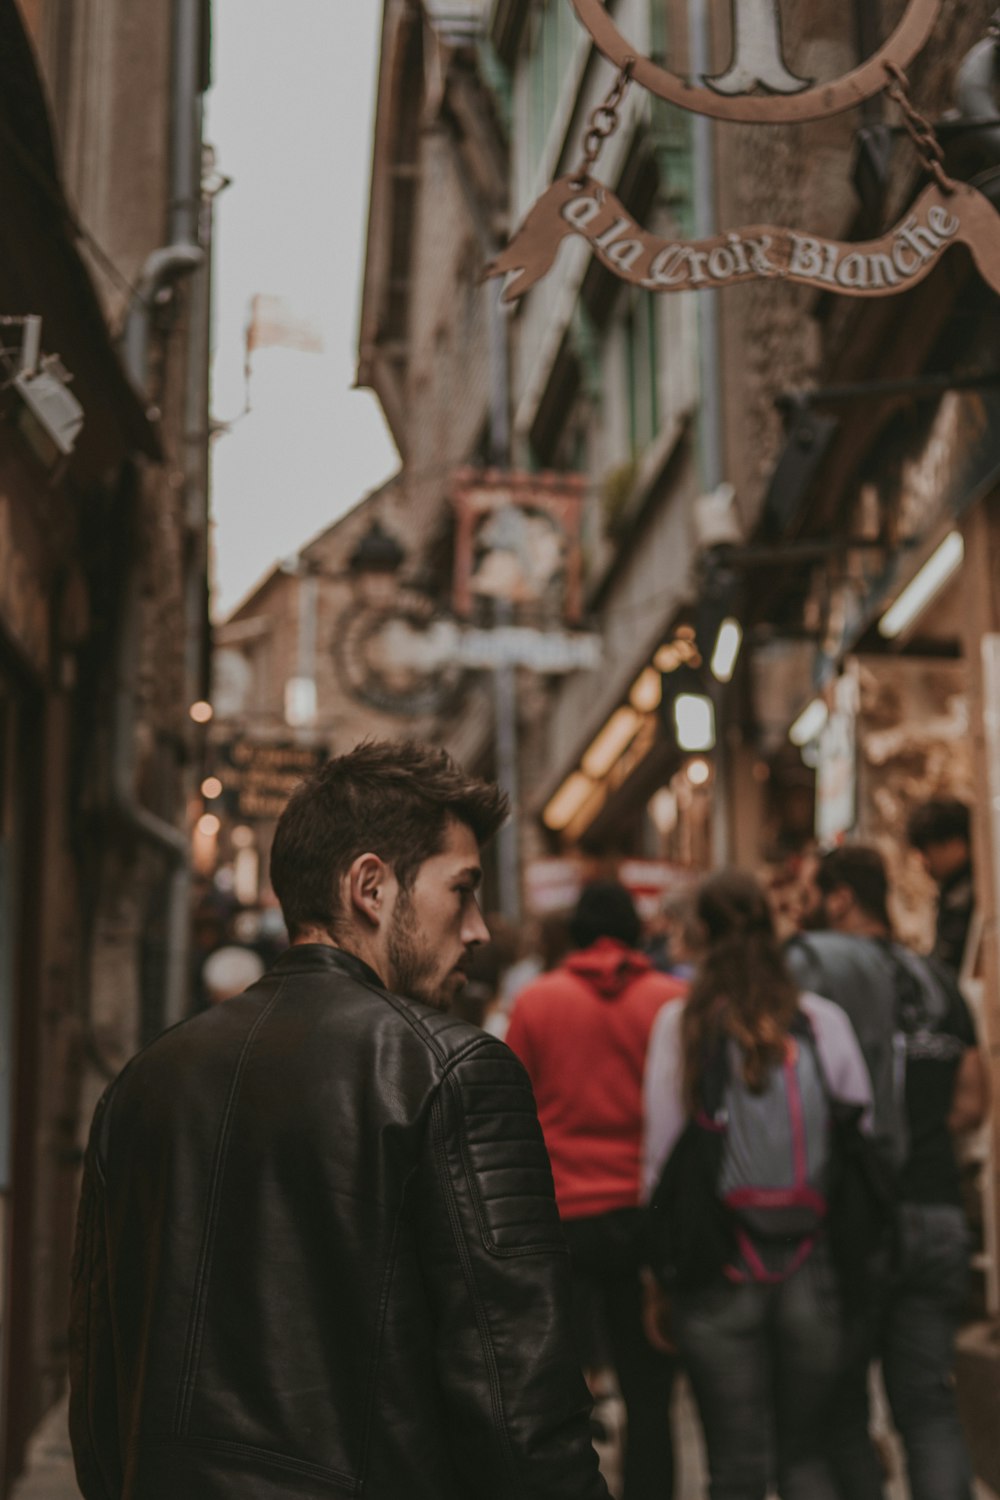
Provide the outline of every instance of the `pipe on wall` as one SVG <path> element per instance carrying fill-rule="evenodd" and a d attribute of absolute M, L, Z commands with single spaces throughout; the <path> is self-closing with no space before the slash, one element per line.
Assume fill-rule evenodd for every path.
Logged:
<path fill-rule="evenodd" d="M 201 61 L 203 0 L 173 0 L 169 243 L 153 251 L 144 264 L 126 322 L 123 350 L 127 371 L 142 396 L 148 395 L 152 315 L 158 293 L 194 272 L 208 278 L 207 256 L 199 241 L 202 200 L 202 134 Z M 166 920 L 164 1019 L 168 1024 L 181 1018 L 186 1008 L 188 976 L 189 845 L 186 833 L 139 803 L 135 785 L 135 756 L 137 655 L 141 610 L 134 567 L 129 575 L 118 640 L 110 781 L 112 814 L 134 837 L 154 847 L 171 867 Z M 187 524 L 207 508 L 207 478 L 193 453 L 194 427 L 202 429 L 207 444 L 207 361 L 209 306 L 206 281 L 192 299 L 185 398 L 184 467 Z M 191 689 L 192 633 L 204 625 L 202 591 L 192 588 L 190 576 L 184 584 L 186 687 Z"/>

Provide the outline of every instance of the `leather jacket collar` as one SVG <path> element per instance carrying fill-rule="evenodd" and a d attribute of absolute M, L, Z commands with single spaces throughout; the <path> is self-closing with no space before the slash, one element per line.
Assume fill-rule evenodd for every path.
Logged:
<path fill-rule="evenodd" d="M 387 987 L 376 971 L 359 958 L 345 950 L 320 943 L 305 943 L 291 946 L 281 954 L 271 967 L 271 972 L 282 975 L 329 972 L 344 973 L 357 980 L 387 993 Z"/>

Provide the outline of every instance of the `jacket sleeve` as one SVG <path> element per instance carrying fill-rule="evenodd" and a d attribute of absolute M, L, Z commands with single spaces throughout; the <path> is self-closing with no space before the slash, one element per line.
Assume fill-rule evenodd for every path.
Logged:
<path fill-rule="evenodd" d="M 608 1500 L 589 1433 L 590 1398 L 582 1378 L 572 1325 L 569 1262 L 555 1204 L 551 1173 L 526 1072 L 505 1044 L 484 1037 L 456 1058 L 438 1089 L 432 1105 L 417 1188 L 417 1245 L 434 1320 L 437 1373 L 449 1413 L 453 1459 L 469 1493 L 486 1500 Z"/>
<path fill-rule="evenodd" d="M 70 1330 L 70 1435 L 79 1487 L 84 1500 L 120 1500 L 122 1486 L 118 1417 L 118 1395 L 108 1285 L 108 1267 L 105 1230 L 105 1197 L 98 1143 L 106 1106 L 106 1095 L 95 1114 L 85 1161 L 72 1271 Z"/>

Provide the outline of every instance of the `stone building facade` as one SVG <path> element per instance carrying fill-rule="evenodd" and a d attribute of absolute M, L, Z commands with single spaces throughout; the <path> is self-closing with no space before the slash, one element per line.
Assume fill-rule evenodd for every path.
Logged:
<path fill-rule="evenodd" d="M 41 316 L 41 352 L 61 357 L 82 422 L 70 452 L 55 455 L 10 404 L 0 431 L 2 532 L 0 544 L 0 700 L 3 821 L 0 825 L 0 1030 L 0 1253 L 2 1257 L 0 1431 L 4 1488 L 21 1468 L 28 1436 L 65 1385 L 67 1300 L 77 1176 L 87 1125 L 99 1091 L 133 1051 L 186 1007 L 187 818 L 202 748 L 188 708 L 207 694 L 207 399 L 210 200 L 202 187 L 201 99 L 208 82 L 208 5 L 201 0 L 66 5 L 58 0 L 3 0 L 4 228 L 0 250 L 4 350 L 16 352 L 25 315 Z"/>
<path fill-rule="evenodd" d="M 995 782 L 998 641 L 996 340 L 998 304 L 961 249 L 948 250 L 922 285 L 880 299 L 857 299 L 766 280 L 717 292 L 650 295 L 612 279 L 578 239 L 567 240 L 551 272 L 508 314 L 492 392 L 507 417 L 505 455 L 516 468 L 581 471 L 590 482 L 584 522 L 587 619 L 605 643 L 601 670 L 523 682 L 518 727 L 526 851 L 682 858 L 694 871 L 720 861 L 779 866 L 817 838 L 875 837 L 891 858 L 905 932 L 926 944 L 933 901 L 904 838 L 906 814 L 920 800 L 947 790 L 974 799 L 976 873 L 984 934 L 965 975 L 995 1069 L 1000 1058 L 996 811 L 981 789 Z M 691 239 L 761 222 L 857 243 L 904 225 L 927 181 L 899 105 L 885 94 L 830 120 L 778 126 L 714 123 L 688 116 L 631 87 L 593 173 L 653 233 Z M 615 76 L 561 0 L 470 2 L 464 37 L 507 129 L 511 228 L 553 180 L 577 166 L 590 112 L 606 96 Z M 937 124 L 948 172 L 998 202 L 996 38 L 991 0 L 942 5 L 931 42 L 908 69 L 911 106 Z M 781 0 L 781 46 L 787 65 L 802 78 L 834 79 L 868 59 L 905 17 L 907 0 Z M 618 0 L 614 24 L 641 51 L 684 75 L 723 73 L 734 52 L 732 3 L 690 6 L 681 0 Z M 424 435 L 475 430 L 450 421 L 461 357 L 414 318 L 431 380 L 406 390 Z M 977 1268 L 980 1305 L 994 1319 L 999 1311 L 996 1141 L 978 1143 L 985 1233 Z M 682 676 L 712 700 L 715 746 L 684 751 L 670 717 Z M 452 246 L 444 225 L 461 222 L 433 173 L 400 175 L 411 210 Z M 941 548 L 960 561 L 896 635 L 885 616 Z M 728 681 L 706 671 L 721 622 L 739 624 L 743 651 Z M 443 258 L 424 264 L 417 234 L 408 276 L 430 308 Z M 996 1483 L 995 1408 L 978 1422 L 980 1471 Z M 415 72 L 385 70 L 380 116 L 411 87 Z M 429 9 L 389 0 L 386 27 L 428 19 Z M 461 390 L 469 396 L 487 370 L 474 363 Z M 993 1378 L 963 1382 L 966 1393 L 998 1388 Z M 372 379 L 388 411 L 394 391 Z M 406 469 L 423 466 L 401 441 Z"/>

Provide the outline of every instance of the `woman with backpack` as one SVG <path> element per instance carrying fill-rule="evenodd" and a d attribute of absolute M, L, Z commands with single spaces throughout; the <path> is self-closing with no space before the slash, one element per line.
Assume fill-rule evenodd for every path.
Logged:
<path fill-rule="evenodd" d="M 666 1257 L 650 1257 L 658 1277 L 671 1283 L 673 1333 L 687 1368 L 706 1436 L 711 1500 L 763 1500 L 773 1482 L 782 1500 L 834 1500 L 837 1494 L 823 1454 L 823 1415 L 848 1356 L 848 1323 L 827 1220 L 834 1169 L 832 1144 L 844 1106 L 854 1106 L 851 1128 L 870 1114 L 871 1087 L 849 1020 L 835 1004 L 799 992 L 785 966 L 764 892 L 752 876 L 727 870 L 705 879 L 695 904 L 704 949 L 686 1003 L 661 1011 L 651 1035 L 645 1082 L 644 1187 L 655 1206 L 650 1210 L 651 1247 L 659 1230 L 665 1231 Z"/>

